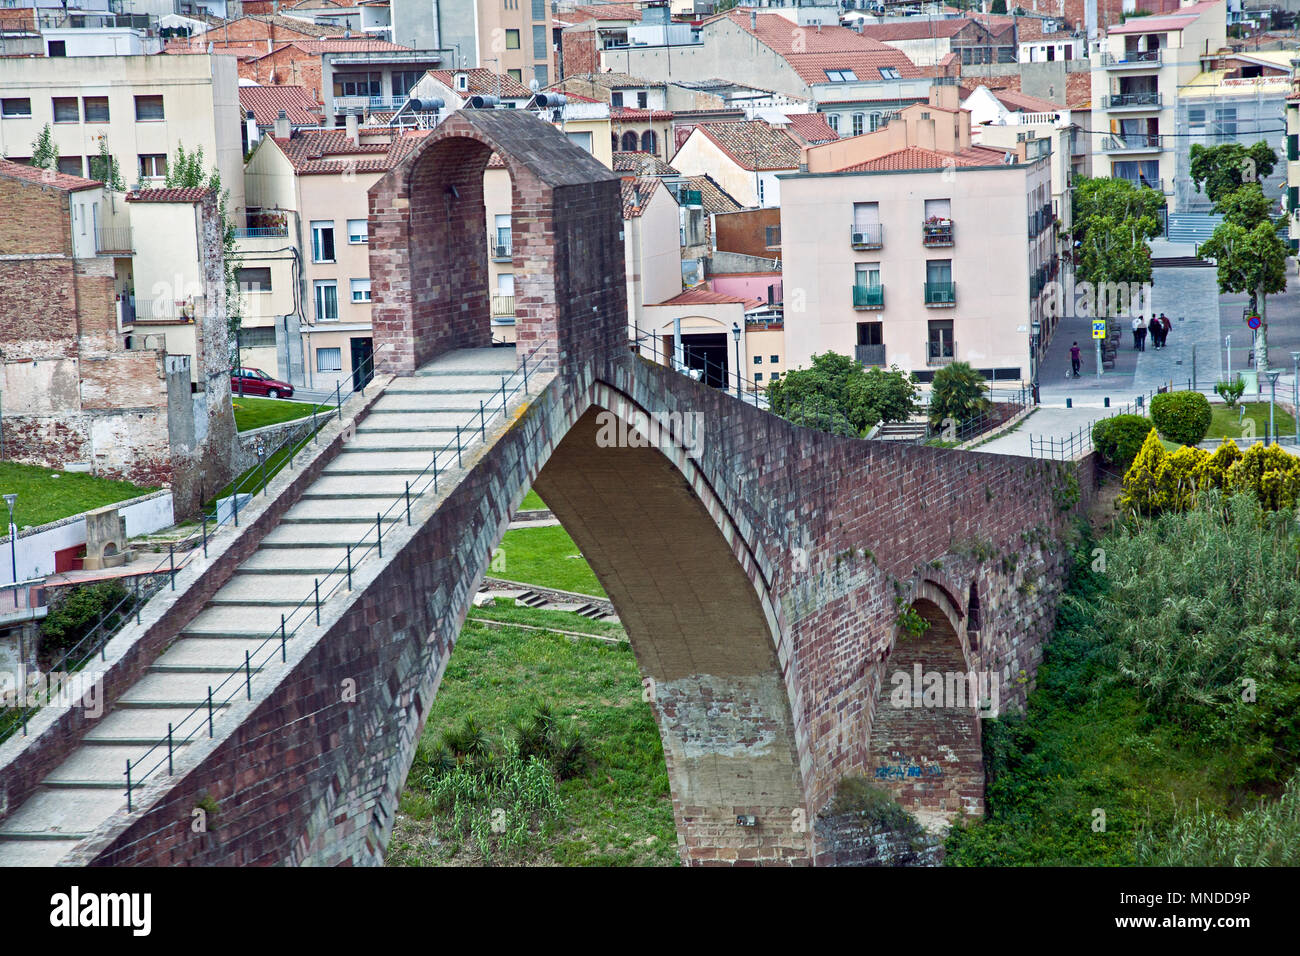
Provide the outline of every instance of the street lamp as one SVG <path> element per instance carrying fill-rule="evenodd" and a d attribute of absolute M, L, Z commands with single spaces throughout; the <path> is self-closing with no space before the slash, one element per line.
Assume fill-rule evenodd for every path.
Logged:
<path fill-rule="evenodd" d="M 14 521 L 14 509 L 17 497 L 15 493 L 3 494 L 9 513 L 9 534 L 11 545 L 11 566 L 12 582 L 17 585 L 16 560 L 16 527 Z M 17 590 L 15 586 L 14 592 L 15 608 L 17 605 Z"/>
<path fill-rule="evenodd" d="M 1291 356 L 1293 360 L 1293 407 L 1292 411 L 1296 429 L 1296 445 L 1300 448 L 1300 351 L 1291 351 Z"/>
<path fill-rule="evenodd" d="M 1281 373 L 1280 369 L 1270 369 L 1265 371 L 1271 386 L 1269 429 L 1268 441 L 1275 444 L 1277 440 L 1276 437 L 1274 412 L 1276 393 L 1276 385 Z"/>
<path fill-rule="evenodd" d="M 732 332 L 735 345 L 736 367 L 737 397 L 742 399 L 741 384 L 741 373 L 740 352 L 739 348 L 742 331 L 738 323 L 733 322 Z"/>

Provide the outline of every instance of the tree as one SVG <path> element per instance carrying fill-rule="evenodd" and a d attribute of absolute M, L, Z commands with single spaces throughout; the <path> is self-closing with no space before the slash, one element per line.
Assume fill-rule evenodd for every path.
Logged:
<path fill-rule="evenodd" d="M 813 356 L 810 368 L 792 370 L 768 388 L 767 395 L 773 411 L 796 424 L 827 428 L 828 423 L 838 422 L 849 426 L 860 436 L 882 421 L 904 421 L 914 410 L 917 387 L 910 375 L 894 367 L 865 369 L 852 358 L 832 352 Z"/>
<path fill-rule="evenodd" d="M 1259 183 L 1270 175 L 1278 161 L 1277 153 L 1264 140 L 1247 147 L 1235 142 L 1208 147 L 1193 143 L 1190 149 L 1190 174 L 1198 193 L 1203 189 L 1208 199 L 1216 203 L 1224 196 L 1249 183 Z"/>
<path fill-rule="evenodd" d="M 1081 279 L 1093 283 L 1146 283 L 1151 279 L 1150 251 L 1146 241 L 1161 234 L 1160 214 L 1164 206 L 1164 196 L 1158 189 L 1136 186 L 1123 178 L 1080 178 L 1074 193 L 1073 236 L 1079 246 L 1079 274 Z"/>
<path fill-rule="evenodd" d="M 218 214 L 222 235 L 222 240 L 226 297 L 226 313 L 231 363 L 238 364 L 238 336 L 242 323 L 242 301 L 237 277 L 240 260 L 237 252 L 235 225 L 228 212 L 229 191 L 224 188 L 218 171 L 214 166 L 208 173 L 204 174 L 202 145 L 188 154 L 182 143 L 178 143 L 176 153 L 168 162 L 164 182 L 165 188 L 205 188 L 216 193 L 218 204 Z"/>
<path fill-rule="evenodd" d="M 117 160 L 109 151 L 106 136 L 99 140 L 99 151 L 97 156 L 91 159 L 91 177 L 104 183 L 107 189 L 118 192 L 126 192 L 126 185 L 121 174 L 120 166 Z"/>
<path fill-rule="evenodd" d="M 59 151 L 57 145 L 54 141 L 50 124 L 46 124 L 32 146 L 31 166 L 51 170 L 56 170 L 59 157 Z"/>
<path fill-rule="evenodd" d="M 1266 295 L 1286 290 L 1286 266 L 1289 249 L 1278 233 L 1277 228 L 1271 220 L 1265 219 L 1248 228 L 1239 222 L 1225 221 L 1218 226 L 1210 239 L 1201 245 L 1200 254 L 1217 262 L 1219 292 L 1254 295 L 1261 321 L 1255 349 L 1257 371 L 1268 369 Z"/>
<path fill-rule="evenodd" d="M 985 384 L 983 376 L 967 362 L 955 362 L 936 371 L 932 383 L 929 417 L 930 424 L 936 428 L 942 427 L 947 419 L 951 419 L 959 425 L 983 413 L 989 406 L 989 400 L 984 396 Z"/>

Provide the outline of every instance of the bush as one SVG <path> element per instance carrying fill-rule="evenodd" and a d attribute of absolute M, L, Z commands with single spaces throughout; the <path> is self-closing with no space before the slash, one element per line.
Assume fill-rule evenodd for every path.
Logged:
<path fill-rule="evenodd" d="M 1231 382 L 1220 382 L 1215 385 L 1215 391 L 1222 398 L 1229 408 L 1234 408 L 1244 392 L 1246 383 L 1238 373 Z"/>
<path fill-rule="evenodd" d="M 1181 511 L 1193 507 L 1198 496 L 1210 491 L 1252 495 L 1266 511 L 1294 508 L 1300 500 L 1300 460 L 1276 445 L 1265 446 L 1258 442 L 1243 454 L 1231 440 L 1225 439 L 1213 453 L 1194 447 L 1185 447 L 1170 455 L 1153 432 L 1148 438 L 1124 478 L 1123 489 L 1118 505 L 1148 515 L 1169 511 Z"/>
<path fill-rule="evenodd" d="M 1185 445 L 1195 445 L 1202 441 L 1209 430 L 1212 415 L 1208 399 L 1199 392 L 1184 391 L 1157 394 L 1151 400 L 1151 417 L 1160 434 L 1168 440 Z"/>
<path fill-rule="evenodd" d="M 960 425 L 985 412 L 991 404 L 984 394 L 985 386 L 984 378 L 968 362 L 956 362 L 937 370 L 933 378 L 929 416 L 931 426 L 942 427 L 945 420 L 950 418 Z"/>
<path fill-rule="evenodd" d="M 64 599 L 51 607 L 40 625 L 39 655 L 47 660 L 74 647 L 103 621 L 103 636 L 111 635 L 135 605 L 122 581 L 116 579 L 72 588 Z"/>
<path fill-rule="evenodd" d="M 1150 419 L 1137 414 L 1122 414 L 1095 422 L 1092 431 L 1093 444 L 1106 462 L 1125 470 L 1132 464 L 1153 426 Z"/>

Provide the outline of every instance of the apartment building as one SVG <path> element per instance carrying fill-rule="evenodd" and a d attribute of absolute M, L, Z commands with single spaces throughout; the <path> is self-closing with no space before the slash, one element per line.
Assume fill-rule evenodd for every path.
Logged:
<path fill-rule="evenodd" d="M 0 155 L 23 163 L 31 157 L 33 143 L 48 123 L 60 153 L 58 171 L 71 175 L 103 174 L 95 168 L 101 141 L 106 141 L 128 185 L 161 186 L 168 160 L 180 143 L 189 151 L 202 147 L 205 163 L 215 166 L 230 194 L 230 210 L 238 216 L 244 209 L 242 133 L 244 114 L 239 101 L 235 59 L 223 56 L 194 55 L 190 56 L 129 56 L 26 58 L 0 58 Z"/>
<path fill-rule="evenodd" d="M 682 291 L 682 284 L 679 236 L 679 206 L 672 192 L 660 179 L 651 177 L 625 177 L 622 182 L 625 257 L 627 281 L 629 332 L 632 341 L 639 341 L 649 322 L 646 306 L 668 300 Z"/>
<path fill-rule="evenodd" d="M 484 67 L 500 72 L 531 88 L 533 80 L 543 89 L 557 78 L 550 5 L 546 0 L 389 0 L 392 41 L 415 49 L 441 52 L 444 56 L 443 65 L 453 69 Z"/>
<path fill-rule="evenodd" d="M 1190 4 L 1168 14 L 1132 18 L 1109 28 L 1092 54 L 1092 130 L 1093 175 L 1123 178 L 1174 195 L 1178 151 L 1175 140 L 1177 107 L 1183 88 L 1201 72 L 1201 57 L 1216 52 L 1226 44 L 1225 1 Z"/>
<path fill-rule="evenodd" d="M 781 174 L 797 171 L 800 158 L 800 143 L 784 128 L 759 120 L 731 122 L 705 123 L 697 124 L 671 160 L 672 165 L 686 176 L 708 175 L 746 207 L 780 207 Z"/>
<path fill-rule="evenodd" d="M 1046 140 L 1022 140 L 1006 150 L 972 143 L 969 111 L 958 109 L 956 86 L 935 86 L 930 103 L 908 106 L 877 132 L 805 149 L 806 170 L 782 176 L 781 241 L 784 280 L 786 361 L 789 367 L 808 366 L 813 354 L 831 350 L 873 365 L 897 365 L 927 382 L 943 365 L 965 360 L 995 381 L 1031 382 L 1055 322 L 1044 307 L 1056 264 L 1049 155 Z"/>

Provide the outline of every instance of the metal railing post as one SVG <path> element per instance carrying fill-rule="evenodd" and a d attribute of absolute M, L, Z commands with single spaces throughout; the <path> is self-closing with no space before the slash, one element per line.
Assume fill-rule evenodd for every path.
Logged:
<path fill-rule="evenodd" d="M 281 617 L 280 631 L 282 654 L 282 663 L 287 663 L 287 645 L 286 622 L 286 616 L 282 612 Z"/>
<path fill-rule="evenodd" d="M 461 426 L 457 425 L 456 428 L 456 441 L 457 451 L 458 467 L 463 467 L 462 460 L 461 433 Z"/>
<path fill-rule="evenodd" d="M 376 521 L 377 525 L 377 546 L 378 556 L 382 559 L 382 515 L 378 513 Z"/>
<path fill-rule="evenodd" d="M 170 721 L 168 724 L 168 734 L 167 738 L 168 746 L 168 775 L 174 775 L 173 750 L 173 725 Z"/>
<path fill-rule="evenodd" d="M 131 760 L 127 757 L 126 764 L 126 795 L 128 808 L 128 812 L 132 812 L 133 809 L 131 797 L 132 788 L 131 775 Z"/>
<path fill-rule="evenodd" d="M 341 383 L 336 381 L 336 400 L 338 420 L 341 421 L 342 417 L 341 412 Z"/>
<path fill-rule="evenodd" d="M 311 417 L 311 422 L 312 444 L 318 444 L 318 430 L 316 424 L 316 415 L 317 407 L 314 402 Z"/>
<path fill-rule="evenodd" d="M 527 357 L 525 354 L 522 363 L 522 369 L 525 393 L 527 393 L 528 387 L 528 380 Z"/>
<path fill-rule="evenodd" d="M 250 652 L 246 649 L 245 654 L 246 689 L 248 701 L 252 699 L 251 694 L 251 665 Z"/>
<path fill-rule="evenodd" d="M 351 546 L 349 543 L 347 546 L 346 558 L 347 576 L 347 586 L 349 591 L 352 590 L 352 571 Z"/>
<path fill-rule="evenodd" d="M 202 532 L 203 534 L 203 552 L 205 560 L 208 556 L 207 548 L 208 546 L 207 537 L 207 528 L 206 524 L 207 520 L 206 512 L 203 512 Z"/>
<path fill-rule="evenodd" d="M 406 517 L 408 526 L 411 526 L 410 493 L 410 483 L 408 479 L 405 483 L 404 495 L 405 501 Z"/>
<path fill-rule="evenodd" d="M 209 736 L 211 739 L 214 735 L 213 726 L 213 696 L 211 687 L 209 684 L 207 695 L 207 703 Z"/>
<path fill-rule="evenodd" d="M 232 487 L 233 522 L 235 527 L 239 527 L 239 518 L 238 485 L 236 482 Z"/>
<path fill-rule="evenodd" d="M 506 378 L 503 377 L 501 386 L 502 394 L 502 408 L 503 418 L 507 415 L 507 410 Z"/>
<path fill-rule="evenodd" d="M 318 578 L 314 580 L 315 619 L 318 627 L 320 623 L 320 607 L 319 584 L 319 580 Z"/>
<path fill-rule="evenodd" d="M 481 438 L 484 442 L 486 441 L 485 420 L 485 412 L 483 400 L 480 400 L 480 416 Z"/>
<path fill-rule="evenodd" d="M 175 591 L 175 573 L 174 550 L 174 543 L 169 543 L 169 573 L 171 590 Z"/>

